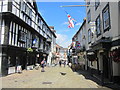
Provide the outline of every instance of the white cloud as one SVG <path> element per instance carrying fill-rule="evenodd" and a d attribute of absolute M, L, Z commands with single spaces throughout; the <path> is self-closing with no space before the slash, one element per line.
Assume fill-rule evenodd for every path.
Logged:
<path fill-rule="evenodd" d="M 79 22 L 75 25 L 77 26 L 81 26 L 82 24 L 83 23 Z"/>
<path fill-rule="evenodd" d="M 79 26 L 83 25 L 82 24 L 81 22 L 78 22 L 74 25 Z M 69 23 L 70 22 L 65 22 L 61 25 L 68 25 Z"/>
<path fill-rule="evenodd" d="M 57 44 L 65 48 L 66 48 L 71 44 L 71 40 L 68 40 L 68 36 L 63 34 L 57 34 L 57 39 L 56 40 Z"/>
<path fill-rule="evenodd" d="M 64 22 L 63 25 L 68 25 L 70 23 L 68 22 Z"/>

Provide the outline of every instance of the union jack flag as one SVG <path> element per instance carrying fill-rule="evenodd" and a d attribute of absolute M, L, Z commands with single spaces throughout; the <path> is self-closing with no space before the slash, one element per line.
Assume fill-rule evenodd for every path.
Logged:
<path fill-rule="evenodd" d="M 75 23 L 76 25 L 76 20 L 72 18 L 71 17 L 67 12 L 68 21 L 69 23 L 68 28 L 74 28 Z"/>

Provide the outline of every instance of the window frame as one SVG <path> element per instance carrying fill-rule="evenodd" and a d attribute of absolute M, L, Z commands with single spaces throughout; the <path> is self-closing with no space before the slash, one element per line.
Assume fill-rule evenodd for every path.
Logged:
<path fill-rule="evenodd" d="M 100 15 L 100 13 L 96 19 L 95 24 L 96 22 L 96 33 L 97 37 L 101 35 L 101 20 Z M 98 33 L 98 29 L 97 26 L 98 24 L 97 23 L 98 21 L 96 20 L 99 20 L 99 30 L 100 33 Z"/>
<path fill-rule="evenodd" d="M 21 29 L 19 31 L 18 37 L 18 41 L 24 43 L 26 42 L 26 36 L 27 38 L 25 31 Z M 23 36 L 24 36 L 24 37 L 23 38 Z"/>
<path fill-rule="evenodd" d="M 109 2 L 102 11 L 103 23 L 103 30 L 104 32 L 109 31 L 110 27 L 111 28 L 110 15 L 110 11 Z M 104 18 L 104 13 L 107 12 L 108 10 L 108 19 L 106 19 L 110 21 L 109 22 L 107 26 L 108 27 L 104 27 L 105 23 Z"/>
<path fill-rule="evenodd" d="M 88 32 L 88 44 L 92 43 L 91 42 L 91 29 L 89 29 Z"/>

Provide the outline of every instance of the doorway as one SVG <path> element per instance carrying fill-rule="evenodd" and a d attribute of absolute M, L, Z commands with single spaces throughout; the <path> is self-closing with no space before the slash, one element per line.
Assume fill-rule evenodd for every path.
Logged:
<path fill-rule="evenodd" d="M 107 55 L 103 55 L 103 69 L 104 77 L 108 79 L 109 77 L 109 61 Z"/>

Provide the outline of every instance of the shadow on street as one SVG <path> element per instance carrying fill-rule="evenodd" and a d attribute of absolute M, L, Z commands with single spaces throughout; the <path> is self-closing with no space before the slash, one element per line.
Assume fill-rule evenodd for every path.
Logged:
<path fill-rule="evenodd" d="M 104 83 L 104 85 L 102 85 L 101 81 L 91 75 L 89 71 L 83 70 L 82 69 L 78 70 L 73 70 L 72 68 L 72 71 L 77 73 L 78 75 L 82 75 L 86 78 L 84 79 L 88 79 L 91 80 L 95 82 L 100 86 L 97 88 L 103 88 L 104 87 L 112 89 L 120 89 L 120 85 L 119 85 L 115 83 Z"/>

